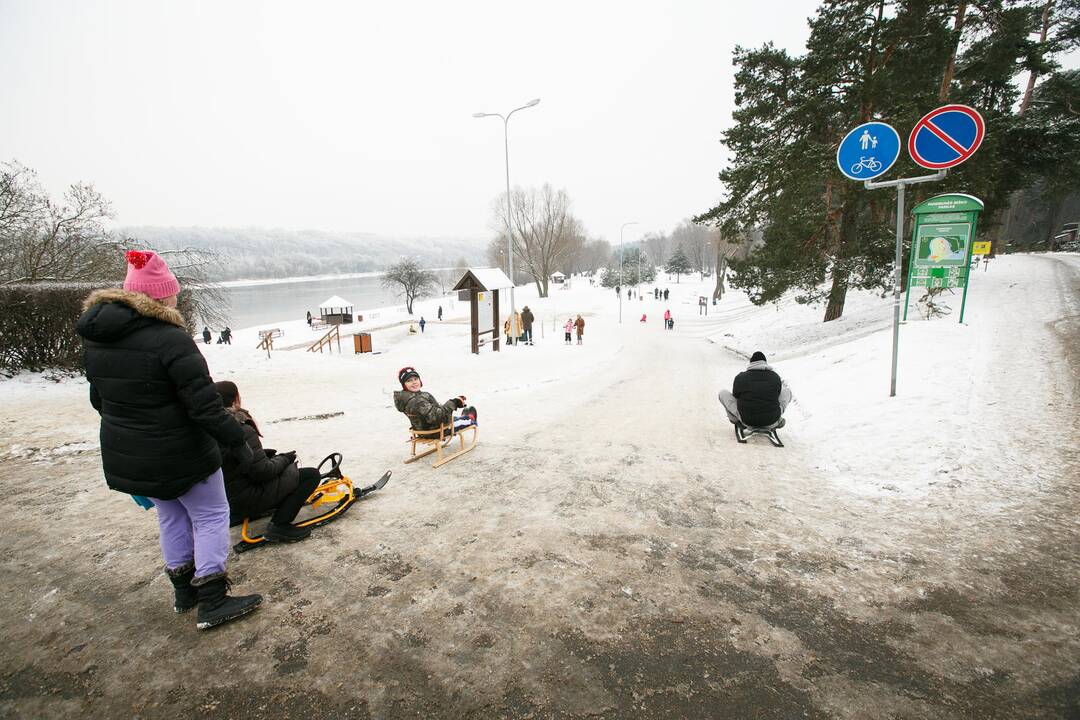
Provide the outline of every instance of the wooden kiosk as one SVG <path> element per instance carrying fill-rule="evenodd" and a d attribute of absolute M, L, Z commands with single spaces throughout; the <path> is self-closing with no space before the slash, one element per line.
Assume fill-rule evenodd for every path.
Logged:
<path fill-rule="evenodd" d="M 352 303 L 338 296 L 332 296 L 319 305 L 319 309 L 321 318 L 324 323 L 336 325 L 353 322 L 353 307 Z"/>
<path fill-rule="evenodd" d="M 471 352 L 478 355 L 482 336 L 491 334 L 491 343 L 494 351 L 499 351 L 500 327 L 499 323 L 500 313 L 500 290 L 512 287 L 512 283 L 503 271 L 497 268 L 469 268 L 452 289 L 467 292 L 469 297 L 471 326 Z"/>

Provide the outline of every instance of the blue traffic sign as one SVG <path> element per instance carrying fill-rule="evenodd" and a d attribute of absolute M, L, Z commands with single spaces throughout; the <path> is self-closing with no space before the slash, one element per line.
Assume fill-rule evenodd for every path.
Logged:
<path fill-rule="evenodd" d="M 895 129 L 886 123 L 870 122 L 858 126 L 849 132 L 838 147 L 836 156 L 838 168 L 848 178 L 858 181 L 871 180 L 887 172 L 898 158 L 901 147 L 900 137 Z"/>
<path fill-rule="evenodd" d="M 979 147 L 985 135 L 985 122 L 977 111 L 967 106 L 954 104 L 937 108 L 920 119 L 913 129 L 908 140 L 908 152 L 917 164 L 928 169 L 944 169 L 958 165 L 970 158 Z"/>

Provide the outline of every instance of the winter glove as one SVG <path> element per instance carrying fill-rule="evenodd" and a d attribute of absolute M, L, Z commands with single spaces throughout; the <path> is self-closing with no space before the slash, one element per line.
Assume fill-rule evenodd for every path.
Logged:
<path fill-rule="evenodd" d="M 464 407 L 464 396 L 460 396 L 452 399 L 454 404 L 457 409 Z"/>
<path fill-rule="evenodd" d="M 289 451 L 281 454 L 282 456 L 287 458 L 289 464 L 296 462 L 296 451 L 295 450 Z"/>
<path fill-rule="evenodd" d="M 271 448 L 264 448 L 264 452 L 267 457 L 267 458 L 271 458 L 278 453 L 275 449 Z"/>
<path fill-rule="evenodd" d="M 254 460 L 253 452 L 248 443 L 244 442 L 236 446 L 230 448 L 230 452 L 234 459 L 236 459 L 242 472 L 251 466 Z"/>

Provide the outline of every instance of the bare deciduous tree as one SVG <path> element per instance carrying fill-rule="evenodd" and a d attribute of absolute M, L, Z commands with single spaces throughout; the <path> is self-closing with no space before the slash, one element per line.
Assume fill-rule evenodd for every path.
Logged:
<path fill-rule="evenodd" d="M 115 276 L 120 246 L 118 240 L 107 233 L 102 223 L 112 217 L 111 204 L 89 184 L 77 183 L 70 186 L 61 203 L 52 201 L 41 187 L 33 171 L 13 161 L 0 167 L 0 284 L 48 281 L 96 280 Z"/>
<path fill-rule="evenodd" d="M 14 161 L 0 165 L 0 285 L 74 282 L 95 284 L 120 282 L 125 274 L 124 250 L 153 249 L 165 259 L 181 285 L 180 305 L 191 323 L 197 319 L 213 325 L 225 325 L 227 307 L 219 286 L 208 281 L 210 271 L 218 262 L 218 256 L 211 251 L 188 249 L 162 250 L 150 247 L 136 238 L 113 235 L 105 229 L 104 222 L 112 216 L 111 205 L 91 184 L 78 183 L 71 185 L 60 204 L 51 200 L 40 185 L 34 171 Z"/>
<path fill-rule="evenodd" d="M 512 193 L 512 217 L 515 270 L 519 268 L 530 276 L 537 286 L 540 297 L 547 297 L 550 276 L 567 258 L 569 253 L 582 242 L 583 231 L 581 223 L 570 211 L 570 200 L 565 190 L 556 190 L 546 183 L 541 189 L 515 189 Z M 506 246 L 506 198 L 502 195 L 493 202 L 494 226 L 500 231 L 502 247 Z M 499 246 L 493 243 L 488 247 L 489 259 Z"/>
<path fill-rule="evenodd" d="M 434 272 L 421 268 L 414 259 L 403 259 L 389 267 L 382 281 L 384 287 L 392 289 L 400 288 L 400 292 L 405 295 L 407 313 L 411 315 L 413 311 L 413 303 L 418 298 L 433 291 L 437 283 L 437 278 Z"/>
<path fill-rule="evenodd" d="M 689 260 L 693 269 L 697 271 L 703 279 L 705 272 L 712 267 L 713 254 L 710 248 L 715 244 L 717 237 L 715 229 L 685 220 L 676 227 L 671 236 L 672 246 L 681 247 Z"/>

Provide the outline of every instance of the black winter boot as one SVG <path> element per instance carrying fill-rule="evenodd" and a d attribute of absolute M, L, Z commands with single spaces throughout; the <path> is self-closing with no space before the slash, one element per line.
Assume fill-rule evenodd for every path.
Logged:
<path fill-rule="evenodd" d="M 309 537 L 311 533 L 311 527 L 300 527 L 287 523 L 278 523 L 271 521 L 264 535 L 267 541 L 272 542 L 282 542 L 284 543 L 301 541 Z"/>
<path fill-rule="evenodd" d="M 257 594 L 245 596 L 231 597 L 227 595 L 230 585 L 226 573 L 216 573 L 208 576 L 196 578 L 191 583 L 198 593 L 197 629 L 204 630 L 234 620 L 255 610 L 262 603 L 262 596 Z"/>
<path fill-rule="evenodd" d="M 198 604 L 198 593 L 191 585 L 191 581 L 194 577 L 195 571 L 194 564 L 187 564 L 178 568 L 170 569 L 166 568 L 166 573 L 174 588 L 175 597 L 174 602 L 174 609 L 177 614 L 188 612 Z"/>

